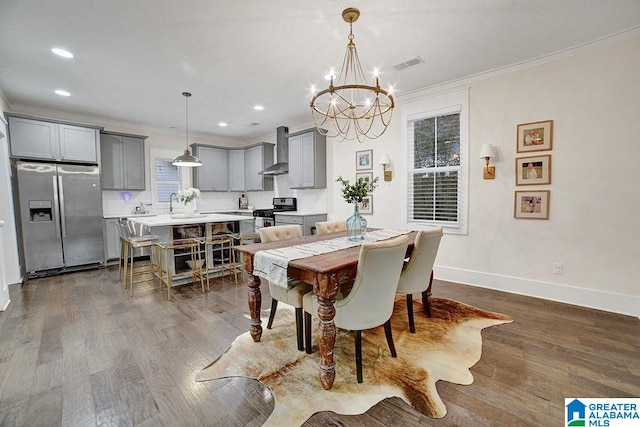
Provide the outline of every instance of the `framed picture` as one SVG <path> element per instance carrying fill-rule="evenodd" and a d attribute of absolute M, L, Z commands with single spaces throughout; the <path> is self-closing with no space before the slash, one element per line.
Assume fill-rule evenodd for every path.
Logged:
<path fill-rule="evenodd" d="M 371 194 L 366 195 L 368 196 L 363 197 L 362 203 L 361 201 L 360 203 L 360 213 L 363 214 L 373 214 L 373 195 Z"/>
<path fill-rule="evenodd" d="M 516 191 L 515 196 L 514 217 L 518 219 L 548 219 L 549 211 L 549 206 L 550 190 L 545 190 L 543 191 Z"/>
<path fill-rule="evenodd" d="M 356 182 L 357 182 L 361 179 L 365 181 L 367 183 L 371 183 L 373 179 L 373 172 L 363 172 L 359 173 L 356 173 Z"/>
<path fill-rule="evenodd" d="M 516 158 L 515 160 L 516 174 L 516 185 L 532 185 L 551 184 L 551 155 L 543 155 L 541 156 L 536 156 Z"/>
<path fill-rule="evenodd" d="M 517 127 L 517 152 L 546 151 L 552 149 L 552 129 L 553 121 L 551 120 L 538 122 L 519 124 Z"/>
<path fill-rule="evenodd" d="M 356 171 L 367 170 L 372 170 L 373 168 L 372 163 L 373 165 L 373 150 L 356 151 Z"/>

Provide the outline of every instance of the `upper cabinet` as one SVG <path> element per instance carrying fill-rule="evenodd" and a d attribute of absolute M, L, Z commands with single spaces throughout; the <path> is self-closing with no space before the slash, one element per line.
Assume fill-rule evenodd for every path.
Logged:
<path fill-rule="evenodd" d="M 289 145 L 289 178 L 290 188 L 300 189 L 313 188 L 326 188 L 326 138 L 314 128 L 289 135 L 288 139 Z"/>
<path fill-rule="evenodd" d="M 273 177 L 259 174 L 259 172 L 274 164 L 274 144 L 266 143 L 260 143 L 257 145 L 245 148 L 244 152 L 245 156 L 244 165 L 245 169 L 245 191 L 269 191 L 273 190 Z"/>
<path fill-rule="evenodd" d="M 112 190 L 145 190 L 145 161 L 144 140 L 148 137 L 142 136 L 103 132 L 100 136 L 101 169 L 101 188 Z"/>
<path fill-rule="evenodd" d="M 245 191 L 245 149 L 229 149 L 229 187 L 230 191 Z"/>
<path fill-rule="evenodd" d="M 193 154 L 201 160 L 203 165 L 193 169 L 193 185 L 203 191 L 236 191 L 240 192 L 249 191 L 273 190 L 273 180 L 258 173 L 273 163 L 273 144 L 261 143 L 257 145 L 245 148 L 227 148 L 195 144 L 191 145 Z"/>
<path fill-rule="evenodd" d="M 193 176 L 194 186 L 202 191 L 229 191 L 229 149 L 217 147 L 195 144 L 191 145 L 194 155 L 202 161 L 202 166 L 193 168 Z"/>
<path fill-rule="evenodd" d="M 97 163 L 98 137 L 99 128 L 93 128 L 33 119 L 16 116 L 8 116 L 9 126 L 9 137 L 12 157 L 17 158 L 89 163 Z"/>

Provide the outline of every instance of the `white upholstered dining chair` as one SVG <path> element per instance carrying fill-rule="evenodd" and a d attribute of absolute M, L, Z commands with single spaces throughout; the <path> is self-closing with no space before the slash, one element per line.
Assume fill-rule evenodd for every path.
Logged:
<path fill-rule="evenodd" d="M 355 344 L 357 381 L 362 384 L 362 330 L 374 328 L 383 324 L 387 341 L 392 357 L 396 357 L 390 321 L 393 311 L 395 294 L 408 243 L 408 236 L 400 236 L 392 239 L 370 243 L 361 244 L 356 276 L 352 287 L 347 295 L 339 294 L 334 305 L 335 309 L 334 323 L 338 328 L 356 331 Z M 312 293 L 307 293 L 303 299 L 303 307 L 305 314 L 305 341 L 307 353 L 311 353 L 311 315 L 317 315 L 319 304 L 316 296 Z"/>
<path fill-rule="evenodd" d="M 287 288 L 282 287 L 269 282 L 269 289 L 272 300 L 271 308 L 268 322 L 267 329 L 271 329 L 279 301 L 294 306 L 295 310 L 297 345 L 299 351 L 304 350 L 303 335 L 303 327 L 302 304 L 303 295 L 312 290 L 312 285 L 295 280 L 289 280 Z M 288 240 L 302 237 L 302 229 L 300 225 L 284 225 L 267 227 L 259 229 L 260 238 L 262 243 L 266 243 L 283 240 Z"/>
<path fill-rule="evenodd" d="M 346 231 L 346 221 L 342 220 L 338 220 L 336 221 L 330 221 L 316 222 L 315 224 L 317 233 L 321 235 L 322 234 L 326 234 L 333 233 L 342 232 Z"/>
<path fill-rule="evenodd" d="M 429 303 L 430 292 L 433 279 L 433 267 L 439 246 L 443 233 L 442 227 L 434 227 L 430 229 L 419 231 L 415 239 L 414 248 L 408 262 L 404 265 L 397 288 L 397 293 L 406 295 L 406 300 L 410 330 L 411 333 L 415 333 L 415 329 L 412 297 L 414 293 L 421 293 L 424 310 L 427 316 L 431 318 L 431 313 Z"/>

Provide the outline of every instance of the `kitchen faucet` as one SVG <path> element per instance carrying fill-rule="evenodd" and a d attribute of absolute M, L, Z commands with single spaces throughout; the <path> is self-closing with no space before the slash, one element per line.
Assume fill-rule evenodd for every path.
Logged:
<path fill-rule="evenodd" d="M 176 193 L 171 193 L 169 198 L 170 208 L 170 213 L 174 212 L 173 211 L 173 209 L 172 200 L 175 195 L 176 201 L 177 203 L 178 201 L 178 197 Z"/>

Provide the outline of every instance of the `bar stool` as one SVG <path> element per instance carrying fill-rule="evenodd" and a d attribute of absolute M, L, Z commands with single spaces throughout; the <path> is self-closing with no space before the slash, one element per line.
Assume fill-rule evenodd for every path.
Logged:
<path fill-rule="evenodd" d="M 200 247 L 200 241 L 195 238 L 186 238 L 184 239 L 177 239 L 170 241 L 161 241 L 156 243 L 158 250 L 161 251 L 158 266 L 158 273 L 163 289 L 165 285 L 167 289 L 167 299 L 171 301 L 171 289 L 173 285 L 173 279 L 182 273 L 176 271 L 176 262 L 181 256 L 188 259 L 184 262 L 190 265 L 192 280 L 192 284 L 197 284 L 197 277 L 201 277 L 200 281 L 203 293 L 205 292 L 201 274 L 202 262 Z M 174 261 L 173 266 L 170 260 Z"/>
<path fill-rule="evenodd" d="M 206 258 L 205 266 L 200 270 L 199 275 L 202 281 L 206 281 L 208 290 L 210 290 L 210 285 L 209 280 L 213 273 L 219 273 L 219 277 L 233 274 L 236 285 L 238 283 L 237 274 L 240 263 L 236 262 L 235 253 L 233 249 L 234 243 L 233 235 L 229 234 L 224 235 L 211 235 L 201 240 L 201 242 L 204 246 L 205 260 Z"/>
<path fill-rule="evenodd" d="M 119 263 L 119 278 L 123 283 L 123 289 L 130 288 L 130 296 L 133 296 L 133 285 L 139 283 L 156 280 L 154 274 L 158 269 L 157 260 L 159 259 L 156 244 L 159 240 L 158 236 L 151 234 L 149 228 L 145 226 L 127 221 L 118 223 L 118 229 L 120 238 L 121 248 Z M 149 248 L 149 252 L 150 260 L 141 262 L 135 263 L 134 258 L 134 251 L 139 248 Z M 142 276 L 151 274 L 151 278 L 144 278 L 134 281 L 134 276 Z M 153 252 L 155 249 L 155 258 Z"/>

